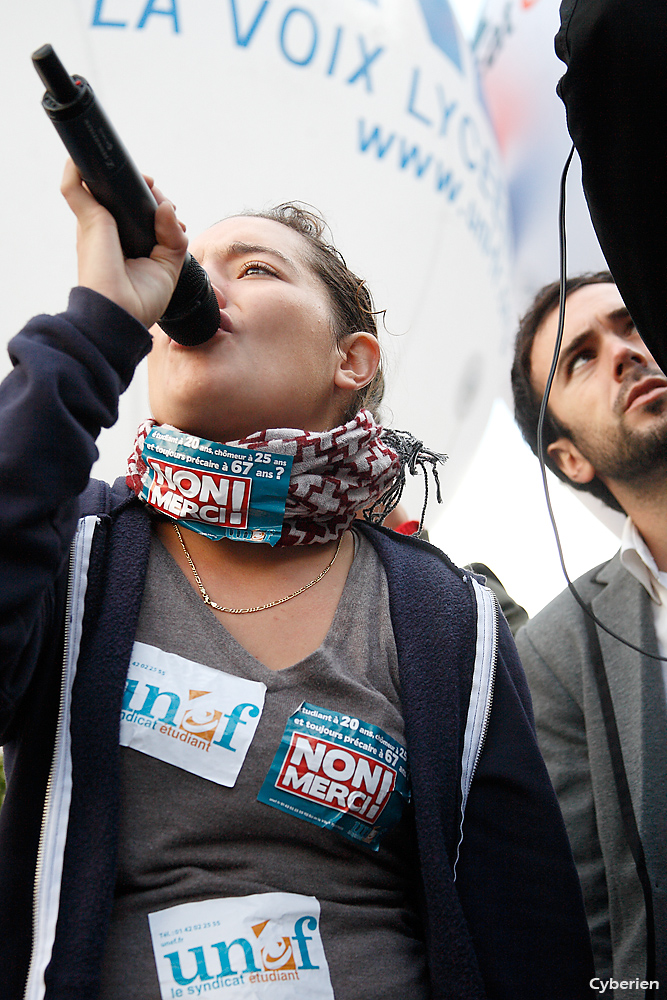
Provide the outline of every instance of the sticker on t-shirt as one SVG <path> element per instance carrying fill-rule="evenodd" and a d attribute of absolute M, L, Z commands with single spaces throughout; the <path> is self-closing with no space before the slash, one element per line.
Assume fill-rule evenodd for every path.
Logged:
<path fill-rule="evenodd" d="M 351 840 L 364 843 L 377 851 L 382 836 L 397 823 L 410 796 L 407 773 L 407 753 L 404 747 L 379 727 L 356 718 L 303 702 L 288 721 L 277 753 L 258 796 L 259 801 L 324 828 L 333 828 Z"/>
<path fill-rule="evenodd" d="M 277 892 L 234 898 L 221 898 L 179 905 L 149 914 L 149 923 L 162 1000 L 184 997 L 197 997 L 219 989 L 226 1000 L 334 1000 L 327 963 L 320 935 L 320 905 L 315 897 Z"/>
<path fill-rule="evenodd" d="M 224 786 L 233 787 L 239 774 L 263 711 L 266 688 L 264 684 L 231 675 L 141 642 L 135 642 L 127 677 L 121 712 L 120 743 Z"/>
<path fill-rule="evenodd" d="M 140 497 L 156 509 L 181 522 L 190 529 L 216 540 L 222 537 L 275 544 L 280 538 L 293 458 L 247 448 L 232 446 L 189 435 L 171 428 L 153 427 L 145 439 L 141 455 L 148 467 Z"/>

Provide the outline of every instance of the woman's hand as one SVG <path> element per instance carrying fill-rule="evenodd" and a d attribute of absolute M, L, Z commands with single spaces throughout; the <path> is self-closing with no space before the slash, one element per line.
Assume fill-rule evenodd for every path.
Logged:
<path fill-rule="evenodd" d="M 65 167 L 60 191 L 77 218 L 78 285 L 93 289 L 123 308 L 148 328 L 164 313 L 173 292 L 184 260 L 187 243 L 183 227 L 176 217 L 174 206 L 154 187 L 152 178 L 145 178 L 158 204 L 155 219 L 155 231 L 156 243 L 149 258 L 125 259 L 121 249 L 116 223 L 110 213 L 98 203 L 85 186 L 75 165 L 70 158 Z"/>

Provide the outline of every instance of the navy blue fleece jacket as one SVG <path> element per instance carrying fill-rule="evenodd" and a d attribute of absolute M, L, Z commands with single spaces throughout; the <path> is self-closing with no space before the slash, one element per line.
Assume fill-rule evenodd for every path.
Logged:
<path fill-rule="evenodd" d="M 150 544 L 151 519 L 119 479 L 113 490 L 93 482 L 84 495 L 99 429 L 114 423 L 118 398 L 151 342 L 146 330 L 119 308 L 93 292 L 75 288 L 66 314 L 35 318 L 10 346 L 15 368 L 0 392 L 0 732 L 4 741 L 9 793 L 0 814 L 0 994 L 4 1000 L 22 998 L 31 949 L 32 893 L 44 795 L 51 760 L 59 693 L 69 544 L 81 511 L 101 514 L 92 549 L 83 634 L 72 698 L 72 795 L 55 943 L 46 976 L 47 1000 L 94 1000 L 114 890 L 119 799 L 119 725 L 121 700 L 137 622 Z M 471 581 L 431 545 L 383 530 L 364 527 L 386 569 L 397 650 L 415 811 L 432 998 L 457 1000 L 577 1000 L 588 995 L 593 968 L 581 896 L 560 813 L 537 747 L 528 692 L 509 631 L 501 619 L 494 699 L 486 741 L 468 799 L 456 882 L 452 874 L 459 836 L 461 797 L 461 755 L 476 644 L 476 611 Z"/>

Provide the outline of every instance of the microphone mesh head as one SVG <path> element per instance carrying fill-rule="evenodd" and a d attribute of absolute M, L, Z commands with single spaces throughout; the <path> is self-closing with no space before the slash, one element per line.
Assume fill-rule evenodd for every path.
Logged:
<path fill-rule="evenodd" d="M 166 311 L 157 323 L 169 337 L 184 346 L 196 346 L 209 340 L 218 330 L 220 321 L 220 312 L 217 300 L 208 275 L 195 258 L 188 254 L 175 289 Z"/>

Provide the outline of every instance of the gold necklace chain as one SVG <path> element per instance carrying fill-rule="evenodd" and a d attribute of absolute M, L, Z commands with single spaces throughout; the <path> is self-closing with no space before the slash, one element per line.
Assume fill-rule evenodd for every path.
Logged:
<path fill-rule="evenodd" d="M 291 600 L 317 584 L 331 569 L 336 559 L 344 536 L 341 535 L 332 559 L 316 578 L 296 591 L 282 598 L 260 606 L 245 608 L 229 608 L 221 606 L 212 600 L 208 594 L 198 573 L 191 556 L 186 546 L 178 524 L 172 521 L 173 526 L 194 576 L 204 602 L 215 610 L 232 614 L 247 614 L 266 610 Z"/>

